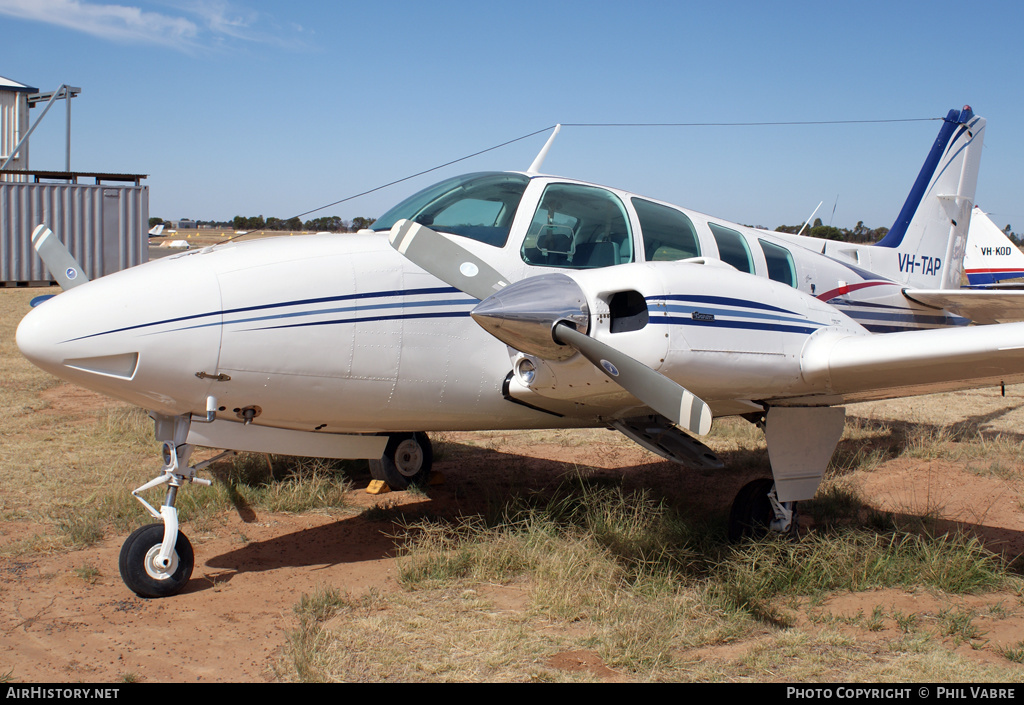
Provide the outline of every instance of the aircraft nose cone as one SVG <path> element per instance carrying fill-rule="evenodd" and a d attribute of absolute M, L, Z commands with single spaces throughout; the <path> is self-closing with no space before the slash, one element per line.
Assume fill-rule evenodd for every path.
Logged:
<path fill-rule="evenodd" d="M 65 380 L 148 409 L 171 415 L 204 410 L 208 381 L 195 375 L 200 372 L 215 374 L 220 344 L 220 294 L 216 277 L 203 262 L 162 260 L 97 279 L 62 293 L 31 310 L 17 327 L 16 342 L 23 355 L 38 367 Z"/>
<path fill-rule="evenodd" d="M 16 342 L 20 351 L 30 362 L 47 371 L 52 371 L 53 356 L 54 350 L 51 343 L 52 331 L 48 319 L 45 306 L 47 302 L 43 302 L 40 306 L 31 310 L 22 320 L 19 324 L 16 333 Z"/>
<path fill-rule="evenodd" d="M 589 308 L 586 297 L 579 285 L 569 276 L 562 274 L 551 274 L 524 279 L 488 297 L 471 311 L 471 315 L 478 324 L 501 341 L 522 352 L 546 359 L 566 359 L 576 353 L 574 349 L 560 344 L 554 339 L 552 331 L 555 325 L 566 321 L 583 333 L 589 329 Z"/>

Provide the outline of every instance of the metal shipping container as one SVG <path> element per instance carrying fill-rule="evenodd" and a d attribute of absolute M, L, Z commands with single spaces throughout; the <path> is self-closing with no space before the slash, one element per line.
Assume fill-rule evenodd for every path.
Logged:
<path fill-rule="evenodd" d="M 30 234 L 39 223 L 46 224 L 62 240 L 90 278 L 94 279 L 148 261 L 148 186 L 119 184 L 35 183 L 0 183 L 0 286 L 16 284 L 36 284 L 55 281 L 32 247 Z"/>

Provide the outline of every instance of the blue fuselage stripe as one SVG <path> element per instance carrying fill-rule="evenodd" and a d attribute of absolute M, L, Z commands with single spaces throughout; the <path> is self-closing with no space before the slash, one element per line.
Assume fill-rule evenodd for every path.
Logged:
<path fill-rule="evenodd" d="M 649 320 L 650 324 L 673 325 L 682 325 L 704 327 L 712 327 L 767 331 L 806 334 L 814 333 L 818 328 L 813 327 L 778 324 L 749 321 L 726 320 L 717 318 L 711 321 L 704 321 L 686 317 L 660 316 L 652 316 Z"/>
<path fill-rule="evenodd" d="M 278 309 L 287 307 L 381 298 L 460 293 L 458 289 L 451 287 L 432 287 L 404 290 L 393 290 L 359 293 L 297 300 L 212 311 L 133 325 L 70 339 L 66 343 L 110 334 L 142 329 L 174 323 L 196 320 L 212 316 L 226 316 L 231 314 Z M 476 298 L 468 296 L 458 304 L 468 304 L 476 302 Z M 417 302 L 408 303 L 397 301 L 392 306 L 410 306 Z M 223 321 L 217 321 L 209 325 L 220 325 Z M 300 312 L 294 315 L 306 315 Z"/>
<path fill-rule="evenodd" d="M 710 307 L 679 306 L 673 305 L 657 310 L 654 315 L 663 310 L 672 313 L 678 313 L 691 314 L 695 312 L 720 316 L 738 317 L 776 321 L 782 321 L 806 325 L 810 322 L 805 318 L 787 317 L 769 313 L 759 313 L 729 309 Z"/>
<path fill-rule="evenodd" d="M 311 310 L 264 316 L 253 317 L 207 323 L 173 329 L 159 332 L 169 332 L 219 326 L 230 326 L 247 323 L 341 313 L 352 313 L 366 311 L 388 309 L 405 309 L 444 306 L 460 306 L 471 305 L 475 302 L 463 300 L 439 300 L 437 301 L 399 302 L 392 303 Z"/>
<path fill-rule="evenodd" d="M 772 311 L 793 315 L 795 315 L 794 312 L 764 303 L 729 297 L 715 296 L 691 295 L 664 295 L 666 296 L 647 297 L 647 302 L 670 301 L 693 302 L 712 304 L 750 308 Z"/>
<path fill-rule="evenodd" d="M 450 311 L 443 312 L 412 314 L 402 314 L 355 318 L 349 318 L 325 321 L 315 321 L 274 326 L 268 326 L 246 329 L 247 330 L 267 330 L 349 324 L 398 320 L 429 319 L 436 319 L 468 317 L 470 311 Z"/>

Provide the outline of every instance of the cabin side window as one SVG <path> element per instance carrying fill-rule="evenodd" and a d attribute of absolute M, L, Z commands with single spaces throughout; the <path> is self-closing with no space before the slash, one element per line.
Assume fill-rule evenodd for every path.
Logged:
<path fill-rule="evenodd" d="M 759 238 L 759 243 L 766 260 L 769 278 L 792 287 L 797 288 L 797 280 L 794 262 L 792 255 L 786 248 Z"/>
<path fill-rule="evenodd" d="M 745 238 L 737 231 L 712 223 L 707 223 L 713 234 L 719 251 L 719 258 L 739 270 L 748 273 L 754 273 L 754 269 L 751 254 Z"/>
<path fill-rule="evenodd" d="M 614 194 L 601 188 L 571 184 L 551 184 L 545 190 L 521 248 L 521 254 L 524 261 L 530 265 L 579 269 L 604 267 L 633 261 L 633 247 L 629 219 L 622 203 Z"/>
<path fill-rule="evenodd" d="M 632 198 L 631 201 L 636 211 L 642 231 L 646 261 L 673 261 L 700 256 L 700 248 L 693 225 L 689 218 L 679 210 L 638 198 Z"/>

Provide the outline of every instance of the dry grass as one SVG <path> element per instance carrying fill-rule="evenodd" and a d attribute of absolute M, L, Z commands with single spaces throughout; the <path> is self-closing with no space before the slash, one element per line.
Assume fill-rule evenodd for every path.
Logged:
<path fill-rule="evenodd" d="M 855 619 L 832 618 L 819 611 L 815 621 L 802 620 L 797 598 L 821 600 L 831 594 L 892 588 L 932 590 L 937 594 L 981 593 L 1018 584 L 999 559 L 965 536 L 929 538 L 899 532 L 881 536 L 862 531 L 814 535 L 797 542 L 769 541 L 737 547 L 724 544 L 717 532 L 695 529 L 665 505 L 641 494 L 576 484 L 533 504 L 512 503 L 498 523 L 423 521 L 406 526 L 406 550 L 397 563 L 405 591 L 391 594 L 348 595 L 326 587 L 300 600 L 288 658 L 279 665 L 279 677 L 299 680 L 492 681 L 593 680 L 593 671 L 568 673 L 551 665 L 553 654 L 586 651 L 597 653 L 612 679 L 652 681 L 757 680 L 856 681 L 886 678 L 907 681 L 1022 680 L 1013 660 L 1015 646 L 1006 647 L 1005 664 L 983 665 L 953 652 L 960 644 L 986 649 L 974 609 L 950 608 L 913 616 L 890 614 L 879 603 Z M 1009 619 L 1012 611 L 993 598 L 995 619 Z M 914 627 L 928 620 L 928 629 Z"/>

